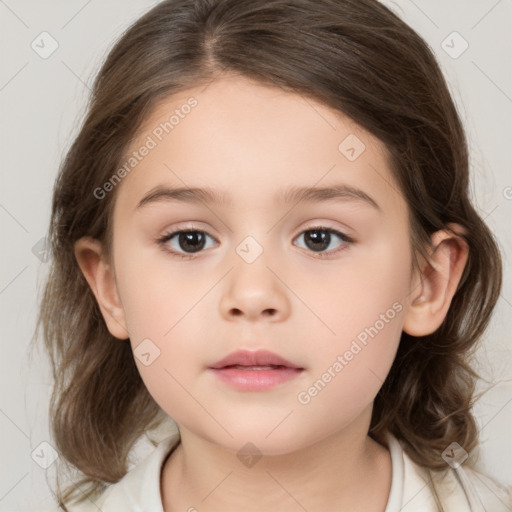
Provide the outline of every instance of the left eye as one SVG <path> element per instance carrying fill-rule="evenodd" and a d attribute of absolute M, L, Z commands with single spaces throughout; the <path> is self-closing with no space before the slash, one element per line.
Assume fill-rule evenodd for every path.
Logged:
<path fill-rule="evenodd" d="M 315 227 L 304 231 L 296 238 L 297 240 L 301 237 L 304 237 L 306 248 L 318 253 L 320 253 L 320 256 L 324 256 L 325 249 L 331 245 L 333 235 L 345 243 L 349 243 L 353 241 L 345 234 L 331 228 Z M 328 251 L 328 253 L 339 252 L 335 250 Z M 342 242 L 340 246 L 344 245 Z"/>

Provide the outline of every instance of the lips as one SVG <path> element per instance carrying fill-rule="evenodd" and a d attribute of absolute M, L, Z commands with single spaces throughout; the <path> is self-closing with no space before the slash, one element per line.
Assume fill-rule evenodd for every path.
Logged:
<path fill-rule="evenodd" d="M 251 392 L 259 392 L 268 391 L 295 379 L 305 370 L 278 355 L 268 351 L 262 350 L 254 351 L 240 350 L 230 354 L 213 365 L 208 369 L 213 375 L 230 388 L 238 391 Z"/>
<path fill-rule="evenodd" d="M 243 350 L 239 350 L 230 354 L 224 358 L 218 361 L 209 368 L 214 369 L 218 369 L 231 367 L 236 369 L 259 370 L 269 370 L 281 367 L 296 369 L 302 369 L 301 367 L 296 365 L 291 362 L 272 352 L 264 350 L 253 351 Z"/>

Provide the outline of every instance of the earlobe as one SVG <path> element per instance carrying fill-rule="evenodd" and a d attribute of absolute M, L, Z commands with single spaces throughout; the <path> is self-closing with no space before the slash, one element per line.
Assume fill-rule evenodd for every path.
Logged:
<path fill-rule="evenodd" d="M 410 302 L 404 320 L 403 331 L 413 336 L 424 336 L 432 333 L 438 329 L 446 317 L 453 297 L 457 289 L 469 256 L 469 249 L 466 241 L 461 237 L 462 227 L 455 224 L 448 225 L 458 236 L 447 230 L 440 230 L 432 235 L 432 242 L 433 248 L 429 261 L 424 263 L 418 283 L 412 293 Z"/>
<path fill-rule="evenodd" d="M 125 339 L 129 338 L 124 310 L 119 297 L 112 267 L 105 259 L 103 255 L 102 244 L 97 240 L 90 237 L 83 237 L 76 242 L 74 248 L 75 256 L 79 266 L 95 297 L 110 333 L 115 337 L 121 339 Z"/>

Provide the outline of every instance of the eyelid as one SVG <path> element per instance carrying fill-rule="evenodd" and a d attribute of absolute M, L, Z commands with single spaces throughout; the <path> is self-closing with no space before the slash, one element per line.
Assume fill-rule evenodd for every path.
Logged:
<path fill-rule="evenodd" d="M 179 232 L 188 231 L 201 232 L 206 234 L 218 242 L 217 238 L 211 234 L 209 228 L 205 227 L 202 227 L 200 222 L 197 220 L 198 224 L 194 223 L 197 221 L 188 221 L 190 222 L 179 223 L 170 228 L 166 228 L 163 230 L 164 234 L 158 237 L 159 239 L 168 235 L 175 234 Z"/>
<path fill-rule="evenodd" d="M 332 225 L 332 221 L 320 219 L 320 220 L 308 222 L 305 227 L 303 226 L 301 227 L 296 236 L 300 234 L 305 231 L 317 229 L 329 230 L 343 234 L 346 237 L 352 239 L 352 235 L 348 233 L 353 233 L 354 230 L 348 226 L 344 224 L 340 227 Z"/>

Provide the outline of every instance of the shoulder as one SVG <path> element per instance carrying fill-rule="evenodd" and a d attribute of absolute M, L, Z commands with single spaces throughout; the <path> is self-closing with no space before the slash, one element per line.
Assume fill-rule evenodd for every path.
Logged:
<path fill-rule="evenodd" d="M 160 488 L 160 479 L 162 467 L 166 458 L 179 443 L 179 434 L 170 436 L 162 440 L 150 454 L 126 473 L 124 477 L 116 483 L 109 486 L 103 494 L 93 499 L 89 499 L 76 503 L 66 504 L 69 512 L 107 512 L 117 512 L 121 510 L 128 512 L 144 510 L 150 510 L 154 512 L 163 512 Z"/>
<path fill-rule="evenodd" d="M 474 500 L 480 503 L 485 511 L 502 512 L 508 512 L 512 511 L 512 487 L 507 487 L 503 486 L 490 477 L 474 469 L 462 466 L 456 469 L 457 475 L 466 493 L 472 494 Z"/>
<path fill-rule="evenodd" d="M 442 471 L 432 471 L 415 463 L 402 448 L 401 444 L 393 437 L 388 434 L 388 443 L 393 463 L 393 478 L 400 481 L 391 485 L 400 490 L 400 497 L 395 497 L 396 503 L 400 505 L 397 509 L 403 512 L 423 512 L 438 511 L 441 504 L 443 512 L 510 512 L 512 508 L 512 489 L 501 486 L 491 478 L 471 468 L 461 465 L 455 464 Z M 394 508 L 390 507 L 386 512 L 394 512 Z"/>

